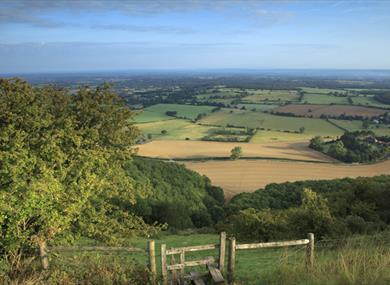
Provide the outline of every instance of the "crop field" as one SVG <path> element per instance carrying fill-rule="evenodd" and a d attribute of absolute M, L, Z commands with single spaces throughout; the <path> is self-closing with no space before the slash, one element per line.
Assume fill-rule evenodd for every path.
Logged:
<path fill-rule="evenodd" d="M 193 140 L 200 139 L 205 136 L 211 134 L 210 130 L 215 128 L 206 126 L 198 125 L 186 120 L 180 119 L 173 119 L 168 121 L 163 121 L 153 122 L 138 124 L 137 126 L 141 131 L 144 135 L 151 134 L 153 140 L 184 140 L 187 138 Z M 164 135 L 162 132 L 164 129 L 166 132 Z"/>
<path fill-rule="evenodd" d="M 289 181 L 295 181 L 315 179 L 317 180 L 324 179 L 331 179 L 347 177 L 370 176 L 374 176 L 384 174 L 390 175 L 390 161 L 369 165 L 355 165 L 333 164 L 302 162 L 297 162 L 262 160 L 239 160 L 237 161 L 218 161 L 196 162 L 185 162 L 186 167 L 210 178 L 213 184 L 223 188 L 226 196 L 230 197 L 241 192 L 251 192 L 263 187 L 270 183 L 281 183 Z"/>
<path fill-rule="evenodd" d="M 243 102 L 256 103 L 258 103 L 266 101 L 296 101 L 299 99 L 297 91 L 293 90 L 248 90 L 249 95 L 243 98 Z"/>
<path fill-rule="evenodd" d="M 179 104 L 157 104 L 144 109 L 144 114 L 142 113 L 135 118 L 137 122 L 147 122 L 156 121 L 156 118 L 161 118 L 163 119 L 172 118 L 164 114 L 168 111 L 176 111 L 178 117 L 183 117 L 194 120 L 199 114 L 204 113 L 210 113 L 214 107 L 210 106 L 199 106 Z"/>
<path fill-rule="evenodd" d="M 307 93 L 309 94 L 305 94 L 301 102 L 303 103 L 312 104 L 321 104 L 325 105 L 334 104 L 349 104 L 348 99 L 347 97 L 340 97 L 331 95 L 321 94 Z"/>
<path fill-rule="evenodd" d="M 232 125 L 237 127 L 260 128 L 267 130 L 280 131 L 299 132 L 300 128 L 305 128 L 304 133 L 314 135 L 335 136 L 340 135 L 342 131 L 325 120 L 321 119 L 299 118 L 279 116 L 257 112 L 253 112 L 242 110 L 234 110 L 225 109 L 215 112 L 199 121 L 203 124 L 222 126 Z"/>
<path fill-rule="evenodd" d="M 303 116 L 317 118 L 321 117 L 321 115 L 332 116 L 339 116 L 343 115 L 350 116 L 361 116 L 369 118 L 377 117 L 384 114 L 387 111 L 380 109 L 359 106 L 343 105 L 300 105 L 293 104 L 289 105 L 283 106 L 273 109 L 273 112 L 290 113 L 294 114 L 297 116 Z"/>
<path fill-rule="evenodd" d="M 231 149 L 241 145 L 244 157 L 249 157 L 272 158 L 298 160 L 313 161 L 330 162 L 334 160 L 324 155 L 309 148 L 307 142 L 277 142 L 257 144 L 253 143 L 222 142 L 200 141 L 152 141 L 138 146 L 138 154 L 142 156 L 169 159 L 190 159 L 211 158 L 222 157 L 229 158 Z"/>

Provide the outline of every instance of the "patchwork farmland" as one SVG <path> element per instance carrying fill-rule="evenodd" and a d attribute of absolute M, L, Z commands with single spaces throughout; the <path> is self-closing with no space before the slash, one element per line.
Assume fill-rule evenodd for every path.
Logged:
<path fill-rule="evenodd" d="M 303 87 L 288 90 L 279 89 L 232 88 L 219 85 L 195 93 L 191 100 L 184 104 L 158 104 L 147 107 L 143 112 L 136 116 L 137 125 L 143 134 L 143 138 L 138 146 L 138 155 L 152 158 L 170 160 L 184 160 L 187 167 L 209 177 L 214 184 L 222 187 L 228 196 L 243 191 L 253 191 L 269 183 L 310 179 L 327 179 L 344 177 L 371 176 L 381 174 L 390 174 L 389 161 L 370 165 L 346 165 L 308 147 L 309 141 L 315 136 L 321 136 L 325 141 L 339 137 L 346 131 L 370 130 L 379 136 L 390 136 L 390 126 L 387 120 L 389 105 L 376 101 L 374 95 L 365 95 L 371 91 L 363 88 L 355 89 L 323 88 Z M 242 159 L 238 161 L 229 161 L 230 151 L 237 146 L 241 147 Z"/>

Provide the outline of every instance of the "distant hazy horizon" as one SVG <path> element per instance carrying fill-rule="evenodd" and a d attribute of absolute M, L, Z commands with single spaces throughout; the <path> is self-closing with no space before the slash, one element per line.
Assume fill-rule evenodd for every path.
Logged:
<path fill-rule="evenodd" d="M 262 1 L 246 0 L 224 1 L 188 0 L 119 1 L 92 0 L 88 1 L 4 0 L 0 2 L 0 74 L 129 70 L 188 70 L 211 69 L 353 69 L 390 69 L 390 58 L 388 54 L 390 43 L 390 1 Z"/>

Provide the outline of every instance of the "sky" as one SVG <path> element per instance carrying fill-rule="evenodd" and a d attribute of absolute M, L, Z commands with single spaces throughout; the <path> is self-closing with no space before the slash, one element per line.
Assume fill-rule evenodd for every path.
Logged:
<path fill-rule="evenodd" d="M 232 0 L 228 1 L 164 0 L 81 1 L 71 0 L 0 0 L 0 74 L 72 71 L 97 71 L 114 70 L 235 69 L 390 69 L 390 0 L 374 1 L 272 1 Z"/>

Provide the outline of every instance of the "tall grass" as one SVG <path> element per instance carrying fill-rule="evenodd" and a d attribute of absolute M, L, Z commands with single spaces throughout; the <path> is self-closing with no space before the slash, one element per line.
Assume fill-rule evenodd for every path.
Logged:
<path fill-rule="evenodd" d="M 287 261 L 280 262 L 277 270 L 267 275 L 260 281 L 253 284 L 318 284 L 350 284 L 373 285 L 390 284 L 390 243 L 389 234 L 385 235 L 380 235 L 381 238 L 367 237 L 352 238 L 345 240 L 331 240 L 317 243 L 317 247 L 315 267 L 307 269 L 303 262 L 292 264 Z"/>

